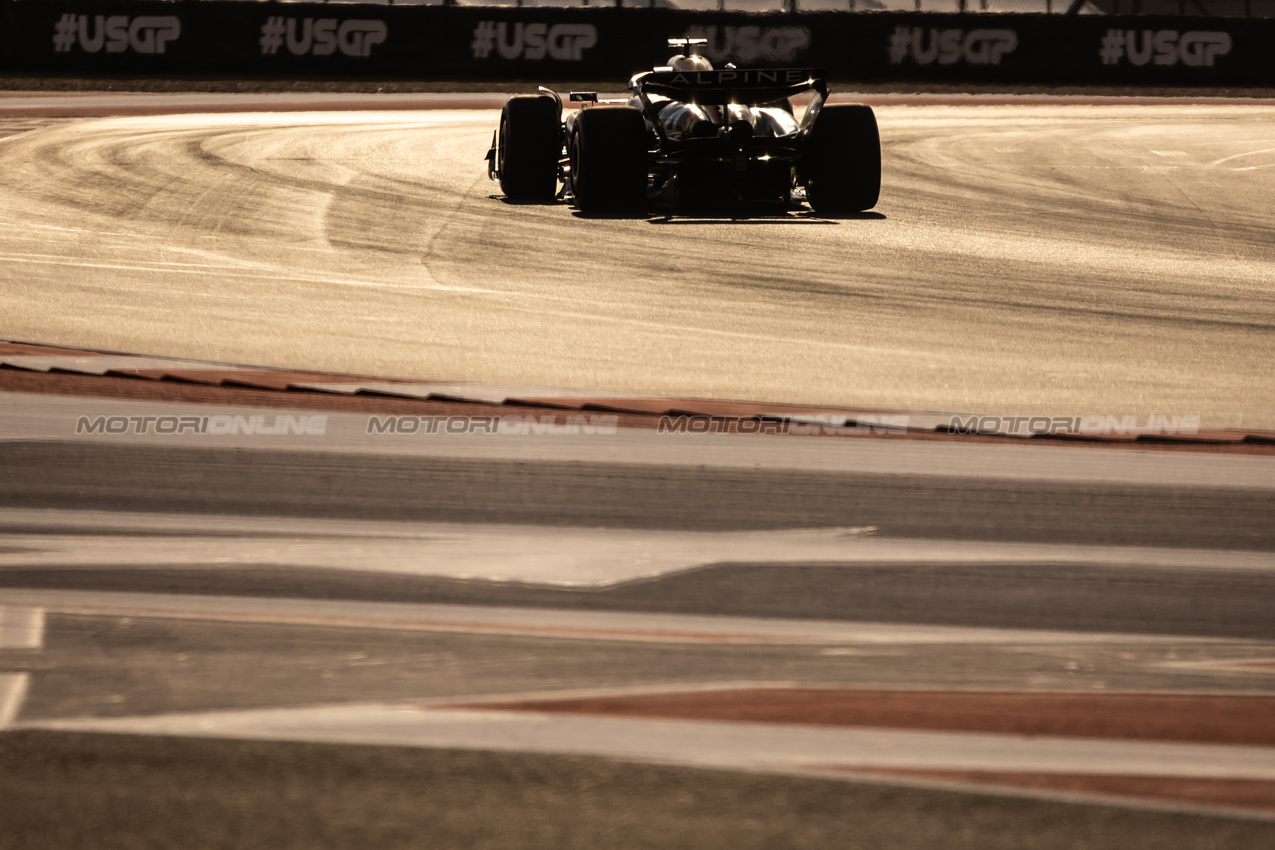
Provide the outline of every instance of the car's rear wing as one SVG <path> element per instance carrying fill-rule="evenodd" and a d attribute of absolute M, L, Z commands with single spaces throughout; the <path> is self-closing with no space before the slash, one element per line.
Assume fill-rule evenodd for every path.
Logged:
<path fill-rule="evenodd" d="M 733 103 L 747 105 L 765 104 L 810 91 L 827 96 L 826 74 L 823 70 L 802 68 L 760 69 L 728 69 L 708 71 L 678 71 L 661 69 L 640 74 L 633 78 L 632 84 L 640 93 L 661 95 L 679 101 L 705 105 Z"/>

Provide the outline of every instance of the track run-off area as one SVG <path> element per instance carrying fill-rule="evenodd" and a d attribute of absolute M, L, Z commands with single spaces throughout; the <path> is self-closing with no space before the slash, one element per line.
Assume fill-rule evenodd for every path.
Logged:
<path fill-rule="evenodd" d="M 501 96 L 280 96 L 249 101 L 237 108 L 286 111 L 237 113 L 229 95 L 4 98 L 0 111 L 13 128 L 0 142 L 0 282 L 5 300 L 0 335 L 9 339 L 291 368 L 653 394 L 900 409 L 1039 414 L 1200 415 L 1202 427 L 1274 428 L 1275 246 L 1268 217 L 1275 186 L 1275 107 L 1265 101 L 874 96 L 885 155 L 882 199 L 875 211 L 853 219 L 827 220 L 807 212 L 709 219 L 654 214 L 635 219 L 585 219 L 565 204 L 507 204 L 484 170 Z M 95 118 L 66 116 L 113 112 L 186 112 Z"/>
<path fill-rule="evenodd" d="M 0 95 L 0 695 L 0 835 L 15 846 L 686 848 L 1271 848 L 1275 839 L 1275 452 L 1265 431 L 1275 431 L 1275 258 L 1269 216 L 1275 191 L 1275 101 L 873 94 L 885 152 L 882 200 L 873 212 L 835 220 L 798 210 L 743 215 L 586 218 L 564 203 L 508 204 L 484 168 L 503 95 L 94 95 Z M 1199 418 L 1199 441 L 1067 440 L 941 433 L 946 414 Z M 656 418 L 688 410 L 769 422 L 849 411 L 906 414 L 910 430 L 850 426 L 779 433 L 666 433 Z"/>

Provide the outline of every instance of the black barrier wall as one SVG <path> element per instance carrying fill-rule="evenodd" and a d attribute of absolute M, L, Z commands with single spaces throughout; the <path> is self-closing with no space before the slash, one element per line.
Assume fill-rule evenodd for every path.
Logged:
<path fill-rule="evenodd" d="M 718 64 L 820 66 L 837 82 L 874 81 L 989 82 L 1054 84 L 1269 85 L 1275 82 L 1275 20 L 1031 15 L 951 15 L 878 13 L 734 14 L 622 8 L 523 9 L 255 3 L 57 2 L 53 0 L 13 0 L 1 3 L 0 67 L 17 73 L 451 79 L 456 80 L 594 80 L 618 82 L 667 58 L 663 39 L 679 36 L 708 37 L 707 55 Z"/>

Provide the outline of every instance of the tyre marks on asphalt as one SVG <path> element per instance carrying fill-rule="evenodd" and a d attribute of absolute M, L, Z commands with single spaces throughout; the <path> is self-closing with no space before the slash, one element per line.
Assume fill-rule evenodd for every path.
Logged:
<path fill-rule="evenodd" d="M 881 117 L 894 184 L 882 219 L 800 228 L 805 250 L 793 253 L 793 227 L 763 220 L 742 242 L 733 223 L 662 227 L 641 221 L 583 222 L 593 244 L 608 244 L 605 256 L 580 250 L 582 225 L 562 206 L 512 208 L 493 199 L 481 167 L 495 112 L 156 118 L 86 122 L 73 133 L 51 128 L 7 142 L 15 175 L 7 199 L 16 227 L 7 250 L 31 280 L 13 294 L 30 302 L 10 332 L 34 339 L 81 340 L 91 324 L 102 347 L 146 335 L 151 351 L 214 357 L 249 339 L 257 362 L 321 364 L 331 370 L 412 374 L 520 385 L 582 385 L 677 396 L 730 395 L 898 408 L 971 409 L 997 397 L 1050 406 L 1155 404 L 1147 413 L 1200 413 L 1234 425 L 1268 420 L 1260 372 L 1248 356 L 1271 323 L 1259 282 L 1268 278 L 1270 260 L 1251 183 L 1270 170 L 1233 173 L 1202 167 L 1270 135 L 1262 108 L 1228 106 L 892 108 Z M 1231 225 L 1216 232 L 1198 225 L 1199 209 L 1162 193 L 1162 181 L 1145 171 L 1145 149 L 1174 149 L 1180 135 L 1200 154 L 1181 166 L 1192 195 L 1206 190 L 1209 216 Z M 419 238 L 428 228 L 399 226 L 404 218 L 420 224 L 445 219 L 461 225 L 429 248 L 426 274 Z M 340 223 L 314 216 L 315 193 L 349 201 Z M 207 261 L 213 239 L 224 250 L 220 269 L 174 274 L 194 257 Z M 666 259 L 672 255 L 703 278 L 691 291 Z M 405 198 L 412 207 L 375 235 L 387 207 Z M 340 162 L 369 182 L 324 177 Z M 191 301 L 207 305 L 197 329 L 186 319 Z M 1224 152 L 1209 128 L 1221 121 L 1229 128 Z M 1093 159 L 1110 156 L 1119 169 L 1094 171 Z M 65 263 L 79 261 L 94 273 L 68 276 Z M 46 293 L 67 310 L 41 313 Z M 76 229 L 75 238 L 57 242 L 53 228 Z M 101 213 L 122 233 L 105 235 Z"/>

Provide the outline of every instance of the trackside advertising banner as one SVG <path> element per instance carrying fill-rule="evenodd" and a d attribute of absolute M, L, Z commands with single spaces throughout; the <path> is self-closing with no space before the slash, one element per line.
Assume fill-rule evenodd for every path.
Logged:
<path fill-rule="evenodd" d="M 1275 20 L 1035 15 L 861 13 L 755 14 L 607 8 L 477 8 L 246 2 L 58 2 L 54 0 L 1 0 L 0 65 L 9 72 L 68 74 L 411 78 L 467 80 L 594 80 L 617 83 L 666 59 L 666 37 L 707 37 L 706 54 L 717 63 L 732 61 L 741 67 L 777 65 L 826 68 L 833 81 L 1013 82 L 1051 84 L 1275 85 Z"/>

